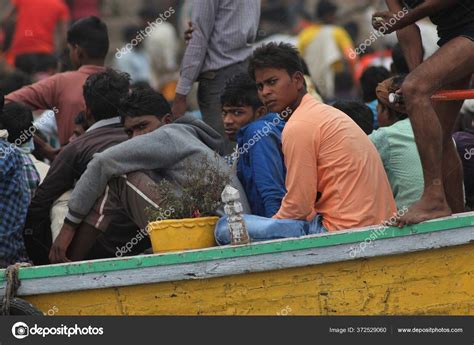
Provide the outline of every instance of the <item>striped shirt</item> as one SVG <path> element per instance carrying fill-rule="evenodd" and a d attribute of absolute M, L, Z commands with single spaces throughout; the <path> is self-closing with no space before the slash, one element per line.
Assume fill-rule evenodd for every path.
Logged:
<path fill-rule="evenodd" d="M 181 73 L 176 92 L 186 96 L 190 91 L 193 83 L 198 79 L 200 73 L 217 70 L 246 60 L 252 51 L 252 45 L 255 41 L 259 23 L 261 0 L 194 0 L 192 19 L 194 29 L 193 36 L 187 48 L 181 64 Z"/>

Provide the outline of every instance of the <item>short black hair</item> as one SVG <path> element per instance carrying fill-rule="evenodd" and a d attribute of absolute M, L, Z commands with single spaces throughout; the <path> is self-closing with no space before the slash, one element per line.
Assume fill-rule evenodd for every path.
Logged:
<path fill-rule="evenodd" d="M 165 115 L 171 114 L 171 109 L 170 105 L 163 95 L 157 92 L 150 87 L 140 87 L 132 89 L 131 93 L 125 98 L 121 105 L 121 110 L 120 112 L 122 123 L 124 122 L 126 117 L 138 117 L 146 115 L 153 115 L 157 117 L 161 120 Z"/>
<path fill-rule="evenodd" d="M 323 19 L 329 16 L 335 15 L 337 13 L 338 7 L 333 2 L 326 0 L 320 0 L 316 6 L 315 17 L 317 19 Z"/>
<path fill-rule="evenodd" d="M 112 69 L 107 69 L 106 71 L 90 75 L 84 84 L 83 89 L 83 95 L 87 109 L 91 112 L 96 121 L 119 116 L 119 109 L 121 100 L 127 96 L 130 86 L 130 76 L 126 73 L 116 71 Z"/>
<path fill-rule="evenodd" d="M 122 31 L 122 38 L 124 42 L 130 42 L 137 37 L 138 31 L 141 29 L 137 26 L 133 25 L 128 25 L 130 26 L 126 26 Z"/>
<path fill-rule="evenodd" d="M 67 42 L 72 45 L 77 45 L 83 49 L 87 54 L 89 58 L 98 59 L 102 59 L 106 57 L 109 49 L 109 43 L 108 30 L 106 25 L 100 18 L 93 16 L 78 19 L 69 29 L 67 35 Z"/>
<path fill-rule="evenodd" d="M 222 106 L 226 105 L 233 106 L 251 106 L 255 110 L 264 105 L 258 97 L 258 90 L 256 86 L 255 81 L 251 79 L 247 73 L 240 73 L 233 76 L 226 81 L 226 85 L 220 99 Z"/>
<path fill-rule="evenodd" d="M 362 89 L 363 99 L 365 103 L 371 102 L 377 99 L 376 94 L 376 89 L 379 83 L 389 78 L 391 73 L 384 67 L 380 66 L 371 66 L 364 71 L 360 79 L 360 84 Z"/>
<path fill-rule="evenodd" d="M 374 115 L 371 109 L 367 105 L 362 102 L 358 101 L 346 100 L 337 100 L 332 106 L 340 110 L 349 116 L 364 132 L 368 135 L 372 133 L 374 128 Z"/>
<path fill-rule="evenodd" d="M 4 105 L 3 110 L 0 114 L 0 128 L 8 130 L 8 140 L 10 143 L 14 143 L 19 146 L 23 144 L 33 137 L 33 135 L 36 130 L 33 126 L 33 117 L 31 109 L 21 103 L 11 102 Z"/>
<path fill-rule="evenodd" d="M 82 111 L 78 113 L 74 119 L 74 124 L 79 125 L 86 131 L 88 128 L 89 127 L 88 124 L 85 111 Z"/>
<path fill-rule="evenodd" d="M 27 85 L 31 85 L 32 81 L 29 75 L 19 70 L 15 70 L 4 77 L 4 78 L 0 79 L 0 89 L 3 93 L 8 95 L 10 93 L 18 90 Z"/>
<path fill-rule="evenodd" d="M 282 43 L 270 42 L 270 43 L 259 46 L 261 47 L 256 48 L 249 60 L 249 74 L 251 78 L 255 79 L 255 71 L 258 69 L 268 68 L 285 69 L 290 76 L 297 72 L 304 74 L 304 72 L 300 56 L 297 49 L 293 45 L 286 43 Z"/>

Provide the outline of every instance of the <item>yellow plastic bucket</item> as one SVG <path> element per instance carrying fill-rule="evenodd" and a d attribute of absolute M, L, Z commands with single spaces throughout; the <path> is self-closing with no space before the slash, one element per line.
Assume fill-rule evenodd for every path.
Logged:
<path fill-rule="evenodd" d="M 188 250 L 212 247 L 216 245 L 214 234 L 214 229 L 219 217 L 203 217 L 201 218 L 193 218 L 170 220 L 165 220 L 154 222 L 148 224 L 148 229 L 154 253 L 159 253 Z"/>

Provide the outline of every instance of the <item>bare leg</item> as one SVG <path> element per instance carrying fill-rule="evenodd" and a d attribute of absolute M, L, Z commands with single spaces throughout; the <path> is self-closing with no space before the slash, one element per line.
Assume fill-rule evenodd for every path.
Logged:
<path fill-rule="evenodd" d="M 399 221 L 400 226 L 417 223 L 431 219 L 451 215 L 452 211 L 446 200 L 443 173 L 443 146 L 448 158 L 445 170 L 447 175 L 448 169 L 448 164 L 452 164 L 452 152 L 448 144 L 443 145 L 444 130 L 442 125 L 446 125 L 446 116 L 442 114 L 442 122 L 438 117 L 430 98 L 435 91 L 454 82 L 459 82 L 474 73 L 474 67 L 472 63 L 474 56 L 474 42 L 464 37 L 456 37 L 441 48 L 431 57 L 415 69 L 407 78 L 402 86 L 402 90 L 412 125 L 423 169 L 424 179 L 424 192 L 420 200 L 411 206 L 408 211 Z M 452 115 L 454 121 L 457 113 Z M 446 135 L 445 143 L 449 139 Z M 460 182 L 456 181 L 456 185 Z"/>
<path fill-rule="evenodd" d="M 463 171 L 461 161 L 452 139 L 453 129 L 456 123 L 463 101 L 453 101 L 449 102 L 433 102 L 433 105 L 440 121 L 443 131 L 443 147 L 442 170 L 444 191 L 447 202 L 453 213 L 459 213 L 464 211 Z M 470 83 L 470 76 L 460 81 L 443 88 L 446 89 L 465 89 L 469 87 Z"/>

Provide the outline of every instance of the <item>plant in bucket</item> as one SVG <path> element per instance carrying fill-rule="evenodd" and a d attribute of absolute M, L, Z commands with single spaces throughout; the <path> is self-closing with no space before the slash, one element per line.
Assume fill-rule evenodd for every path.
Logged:
<path fill-rule="evenodd" d="M 158 209 L 148 209 L 149 217 L 148 230 L 154 253 L 158 253 L 187 250 L 211 247 L 216 245 L 214 235 L 215 224 L 218 220 L 217 211 L 222 208 L 221 194 L 226 185 L 231 181 L 230 175 L 222 171 L 217 164 L 205 159 L 199 164 L 194 164 L 189 161 L 185 162 L 185 180 L 179 182 L 163 179 L 151 188 L 158 188 L 161 198 Z"/>

